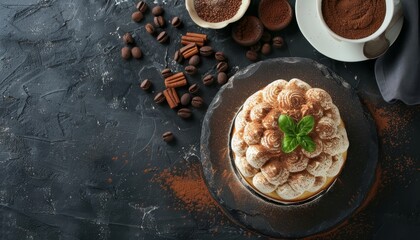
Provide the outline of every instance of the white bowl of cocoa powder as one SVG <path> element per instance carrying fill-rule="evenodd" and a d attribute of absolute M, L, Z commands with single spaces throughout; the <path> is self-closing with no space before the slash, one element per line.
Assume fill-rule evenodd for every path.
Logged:
<path fill-rule="evenodd" d="M 244 15 L 248 8 L 250 4 L 251 0 L 186 0 L 185 2 L 186 8 L 192 20 L 199 26 L 204 28 L 219 29 L 226 27 L 229 24 L 237 21 Z"/>
<path fill-rule="evenodd" d="M 375 1 L 355 0 L 317 0 L 317 11 L 320 18 L 321 22 L 328 31 L 331 36 L 340 41 L 344 41 L 352 43 L 363 43 L 374 39 L 380 36 L 386 29 L 390 23 L 394 13 L 394 0 L 379 0 Z"/>

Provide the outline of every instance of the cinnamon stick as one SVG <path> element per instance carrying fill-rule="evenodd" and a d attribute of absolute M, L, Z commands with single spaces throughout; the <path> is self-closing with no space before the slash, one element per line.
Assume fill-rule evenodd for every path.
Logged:
<path fill-rule="evenodd" d="M 163 93 L 168 103 L 170 108 L 173 109 L 175 108 L 179 105 L 180 101 L 175 89 L 176 88 L 167 88 L 167 89 L 163 91 Z"/>

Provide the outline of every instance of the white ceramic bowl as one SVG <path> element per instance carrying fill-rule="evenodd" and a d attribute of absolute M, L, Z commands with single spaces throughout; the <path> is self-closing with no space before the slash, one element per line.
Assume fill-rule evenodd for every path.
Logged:
<path fill-rule="evenodd" d="M 242 3 L 236 14 L 231 18 L 227 20 L 220 22 L 208 22 L 200 18 L 197 14 L 194 4 L 194 0 L 185 0 L 185 2 L 186 8 L 192 20 L 199 26 L 204 28 L 219 29 L 226 27 L 229 23 L 232 23 L 239 20 L 245 13 L 247 10 L 250 4 L 251 0 L 242 0 Z"/>
<path fill-rule="evenodd" d="M 340 41 L 343 41 L 353 43 L 363 43 L 374 39 L 378 37 L 385 31 L 390 23 L 392 18 L 394 14 L 394 0 L 385 0 L 386 10 L 384 19 L 381 25 L 375 32 L 368 36 L 363 38 L 357 39 L 351 39 L 340 36 L 331 30 L 325 22 L 323 17 L 322 10 L 322 0 L 316 0 L 317 2 L 317 11 L 319 18 L 320 18 L 323 25 L 327 30 L 331 36 Z"/>

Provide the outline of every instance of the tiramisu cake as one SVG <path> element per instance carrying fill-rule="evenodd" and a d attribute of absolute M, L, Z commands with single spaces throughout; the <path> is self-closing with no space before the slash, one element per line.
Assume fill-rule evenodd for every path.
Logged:
<path fill-rule="evenodd" d="M 292 202 L 302 201 L 314 196 L 330 185 L 338 175 L 344 164 L 349 144 L 346 131 L 338 109 L 327 92 L 319 88 L 314 88 L 299 79 L 291 79 L 290 81 L 276 80 L 252 95 L 245 101 L 242 108 L 235 118 L 231 141 L 235 166 L 251 186 L 261 194 L 281 201 Z"/>

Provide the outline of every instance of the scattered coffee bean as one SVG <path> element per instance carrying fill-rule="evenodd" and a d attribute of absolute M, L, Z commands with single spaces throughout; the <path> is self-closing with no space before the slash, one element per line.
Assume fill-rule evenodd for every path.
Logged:
<path fill-rule="evenodd" d="M 271 53 L 271 45 L 268 43 L 264 43 L 261 50 L 262 54 L 267 55 Z"/>
<path fill-rule="evenodd" d="M 166 32 L 167 31 L 163 31 L 156 37 L 158 38 L 156 38 L 158 42 L 163 43 L 167 42 L 169 38 L 169 37 Z"/>
<path fill-rule="evenodd" d="M 152 85 L 152 82 L 150 80 L 146 79 L 141 82 L 140 87 L 141 89 L 146 91 L 149 90 Z"/>
<path fill-rule="evenodd" d="M 134 58 L 139 59 L 142 57 L 142 52 L 140 48 L 136 46 L 137 47 L 133 47 L 131 50 L 131 53 Z"/>
<path fill-rule="evenodd" d="M 152 24 L 148 23 L 145 25 L 145 27 L 146 31 L 150 34 L 153 35 L 155 32 L 155 30 Z"/>
<path fill-rule="evenodd" d="M 261 49 L 261 43 L 259 42 L 255 44 L 250 47 L 250 50 L 257 52 L 259 52 Z"/>
<path fill-rule="evenodd" d="M 208 46 L 204 46 L 200 48 L 199 51 L 202 56 L 211 56 L 213 54 L 213 50 L 212 47 Z"/>
<path fill-rule="evenodd" d="M 256 51 L 250 50 L 246 52 L 246 55 L 247 59 L 254 62 L 258 60 L 258 53 Z"/>
<path fill-rule="evenodd" d="M 179 17 L 175 17 L 171 20 L 171 24 L 175 27 L 177 28 L 181 26 L 182 22 L 180 18 Z"/>
<path fill-rule="evenodd" d="M 228 80 L 227 74 L 224 72 L 219 72 L 217 76 L 217 81 L 219 85 L 224 85 Z"/>
<path fill-rule="evenodd" d="M 166 99 L 163 93 L 161 92 L 160 92 L 156 94 L 154 98 L 154 101 L 159 104 L 164 102 Z"/>
<path fill-rule="evenodd" d="M 184 69 L 187 74 L 192 75 L 193 75 L 197 73 L 197 69 L 196 67 L 192 65 L 189 65 L 184 68 L 186 69 Z"/>
<path fill-rule="evenodd" d="M 127 59 L 126 60 L 131 58 L 131 49 L 128 47 L 123 47 L 121 50 L 121 56 L 123 59 Z"/>
<path fill-rule="evenodd" d="M 199 88 L 199 85 L 195 83 L 196 84 L 191 85 L 188 89 L 190 93 L 194 94 L 198 92 Z"/>
<path fill-rule="evenodd" d="M 163 78 L 167 78 L 173 75 L 172 71 L 170 70 L 172 69 L 166 68 L 161 71 L 161 76 L 162 74 Z"/>
<path fill-rule="evenodd" d="M 219 62 L 216 67 L 217 72 L 226 72 L 228 70 L 228 66 L 227 62 Z"/>
<path fill-rule="evenodd" d="M 186 106 L 190 103 L 191 99 L 191 95 L 188 93 L 186 93 L 182 95 L 180 101 L 182 105 Z"/>
<path fill-rule="evenodd" d="M 143 13 L 147 11 L 148 7 L 147 3 L 146 3 L 143 1 L 139 1 L 137 5 L 136 6 L 136 7 L 139 11 Z"/>
<path fill-rule="evenodd" d="M 139 11 L 137 11 L 133 13 L 132 16 L 132 20 L 135 22 L 140 22 L 143 18 L 143 14 Z"/>
<path fill-rule="evenodd" d="M 214 80 L 214 79 L 213 75 L 207 74 L 209 75 L 204 76 L 203 80 L 202 80 L 204 85 L 208 86 L 212 84 L 213 84 Z"/>
<path fill-rule="evenodd" d="M 178 49 L 175 53 L 174 58 L 175 61 L 179 63 L 181 63 L 183 59 L 183 56 L 179 50 Z"/>
<path fill-rule="evenodd" d="M 174 140 L 174 136 L 173 133 L 168 131 L 168 132 L 163 133 L 162 138 L 165 142 L 170 142 Z"/>
<path fill-rule="evenodd" d="M 274 37 L 273 40 L 273 47 L 276 48 L 280 48 L 284 45 L 284 41 L 282 37 L 278 36 L 276 37 Z"/>
<path fill-rule="evenodd" d="M 178 110 L 177 115 L 184 119 L 189 118 L 192 116 L 192 113 L 190 109 L 188 108 L 182 108 Z"/>
<path fill-rule="evenodd" d="M 155 6 L 154 8 L 153 6 L 152 13 L 154 16 L 159 16 L 163 14 L 164 10 L 161 6 Z"/>
<path fill-rule="evenodd" d="M 197 55 L 192 56 L 189 60 L 189 64 L 193 66 L 197 66 L 200 62 L 200 57 Z"/>
<path fill-rule="evenodd" d="M 215 55 L 215 59 L 220 62 L 222 61 L 226 61 L 227 59 L 224 54 L 223 52 L 216 52 Z"/>
<path fill-rule="evenodd" d="M 158 16 L 154 17 L 154 23 L 156 27 L 161 27 L 161 28 L 165 26 L 165 18 L 164 20 L 163 16 Z"/>
<path fill-rule="evenodd" d="M 123 36 L 123 42 L 126 44 L 133 44 L 134 42 L 134 40 L 131 33 L 125 33 Z"/>
<path fill-rule="evenodd" d="M 271 35 L 268 31 L 264 31 L 262 36 L 261 39 L 263 42 L 267 43 L 271 41 Z"/>
<path fill-rule="evenodd" d="M 191 105 L 196 108 L 200 108 L 202 107 L 204 103 L 203 99 L 199 96 L 196 96 L 192 98 Z"/>

